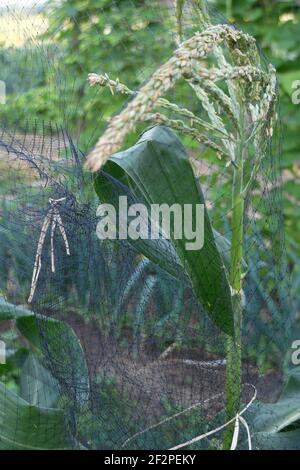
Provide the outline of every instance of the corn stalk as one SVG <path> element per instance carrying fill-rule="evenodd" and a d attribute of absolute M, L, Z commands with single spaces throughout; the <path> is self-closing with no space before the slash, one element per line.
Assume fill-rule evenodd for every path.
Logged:
<path fill-rule="evenodd" d="M 112 80 L 106 75 L 89 74 L 90 85 L 108 86 L 112 93 L 119 92 L 134 97 L 122 112 L 110 120 L 108 127 L 88 157 L 87 166 L 92 171 L 98 171 L 111 155 L 120 149 L 126 135 L 134 130 L 139 123 L 148 121 L 166 125 L 197 140 L 214 150 L 217 154 L 232 171 L 231 265 L 229 275 L 234 311 L 234 337 L 227 337 L 226 352 L 226 411 L 228 420 L 232 419 L 240 410 L 240 403 L 242 372 L 242 359 L 243 275 L 242 270 L 243 252 L 245 200 L 255 181 L 269 141 L 272 136 L 272 126 L 275 118 L 274 109 L 277 94 L 275 69 L 270 65 L 267 69 L 262 67 L 257 47 L 253 38 L 227 25 L 212 25 L 205 3 L 200 0 L 191 0 L 192 5 L 197 9 L 199 26 L 203 30 L 181 43 L 182 33 L 183 1 L 176 2 L 177 31 L 179 38 L 179 46 L 171 58 L 156 71 L 138 92 L 133 92 L 117 80 Z M 206 119 L 200 118 L 187 109 L 170 102 L 162 97 L 181 79 L 185 79 L 195 93 L 206 113 Z M 233 426 L 225 432 L 224 449 L 230 448 L 233 432 Z M 251 159 L 251 174 L 245 174 L 245 161 Z M 181 119 L 173 119 L 174 112 Z M 167 115 L 172 112 L 172 119 Z M 210 57 L 213 63 L 206 60 Z"/>

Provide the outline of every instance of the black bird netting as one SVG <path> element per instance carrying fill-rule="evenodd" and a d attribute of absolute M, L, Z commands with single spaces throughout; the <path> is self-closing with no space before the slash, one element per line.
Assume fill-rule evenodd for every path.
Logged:
<path fill-rule="evenodd" d="M 216 41 L 206 58 L 190 52 L 192 76 L 183 67 L 180 79 L 157 98 L 166 115 L 144 110 L 149 129 L 136 121 L 137 130 L 130 127 L 124 147 L 131 149 L 118 154 L 95 174 L 83 168 L 89 151 L 104 130 L 104 124 L 127 100 L 128 108 L 136 100 L 154 72 L 199 31 L 223 25 L 230 35 L 240 33 L 214 12 L 198 9 L 197 2 L 177 2 L 177 27 L 171 2 L 162 2 L 158 10 L 152 2 L 101 2 L 89 11 L 73 1 L 67 11 L 60 4 L 36 11 L 33 22 L 32 12 L 7 9 L 1 12 L 11 31 L 21 39 L 18 52 L 22 58 L 22 84 L 13 77 L 19 73 L 15 63 L 9 63 L 7 104 L 1 108 L 0 147 L 0 331 L 6 344 L 7 359 L 1 372 L 0 413 L 5 423 L 0 431 L 0 448 L 169 449 L 187 442 L 186 449 L 222 449 L 223 427 L 248 405 L 246 426 L 241 431 L 238 447 L 248 448 L 247 431 L 258 448 L 274 448 L 274 436 L 257 436 L 259 416 L 277 416 L 271 405 L 281 395 L 285 355 L 290 343 L 290 328 L 295 317 L 289 301 L 288 268 L 285 262 L 279 167 L 280 159 L 280 133 L 272 103 L 264 115 L 258 105 L 263 100 L 257 84 L 263 81 L 263 91 L 273 98 L 268 62 L 255 47 L 257 64 L 250 63 L 244 50 L 246 38 L 230 37 L 226 47 Z M 154 221 L 140 213 L 139 226 L 147 221 L 145 239 L 131 240 L 117 236 L 112 240 L 99 238 L 100 202 L 117 206 L 118 197 L 127 197 L 127 204 L 194 204 L 195 190 L 205 206 L 204 250 L 187 251 L 173 235 L 167 241 L 161 229 L 157 240 L 147 239 Z M 251 183 L 244 197 L 243 248 L 240 271 L 241 289 L 234 287 L 237 273 L 233 272 L 234 208 L 232 192 L 240 165 L 233 157 L 238 141 L 234 112 L 247 106 L 247 110 L 243 148 L 248 149 L 243 178 Z M 234 298 L 233 309 L 242 308 L 241 356 L 232 367 L 227 337 L 232 325 L 227 312 Z M 241 104 L 234 102 L 234 80 L 243 80 Z M 85 47 L 85 35 L 99 45 L 99 57 Z M 240 398 L 228 407 L 229 383 Z M 121 85 L 129 67 L 135 70 L 133 82 Z M 93 76 L 91 88 L 86 80 L 89 73 L 105 73 Z M 213 79 L 203 74 L 204 67 L 215 74 Z M 33 89 L 21 89 L 32 79 Z M 190 439 L 208 435 L 189 444 Z M 119 57 L 125 56 L 123 69 Z M 116 218 L 124 216 L 118 208 Z M 238 327 L 235 334 L 239 350 Z M 231 45 L 241 40 L 240 48 Z"/>

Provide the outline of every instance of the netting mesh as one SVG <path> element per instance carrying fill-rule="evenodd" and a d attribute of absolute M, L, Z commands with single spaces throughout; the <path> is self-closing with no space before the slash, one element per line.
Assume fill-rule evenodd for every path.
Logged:
<path fill-rule="evenodd" d="M 115 59 L 108 61 L 114 46 L 107 53 L 106 71 L 91 56 L 90 70 L 83 69 L 81 54 L 89 55 L 89 51 L 81 51 L 74 35 L 74 48 L 78 47 L 78 79 L 74 70 L 64 59 L 64 50 L 58 48 L 55 37 L 62 33 L 60 22 L 41 20 L 37 26 L 31 23 L 29 12 L 7 10 L 11 28 L 23 40 L 24 78 L 42 74 L 46 83 L 33 89 L 47 110 L 48 122 L 44 122 L 37 111 L 17 93 L 6 105 L 11 111 L 8 117 L 4 109 L 0 132 L 0 263 L 0 290 L 2 298 L 12 305 L 25 307 L 35 313 L 32 322 L 4 323 L 3 331 L 15 331 L 11 345 L 20 343 L 25 352 L 14 380 L 27 402 L 63 410 L 63 425 L 69 447 L 94 449 L 169 449 L 226 422 L 225 399 L 226 336 L 213 322 L 195 294 L 190 280 L 174 249 L 168 244 L 169 271 L 162 269 L 160 261 L 160 240 L 153 248 L 157 253 L 157 264 L 149 260 L 137 247 L 125 240 L 99 240 L 96 234 L 98 197 L 94 189 L 95 176 L 82 168 L 88 151 L 103 130 L 106 119 L 127 101 L 111 95 L 109 90 L 88 87 L 85 83 L 88 72 L 103 72 L 122 81 L 122 70 Z M 245 202 L 243 303 L 244 307 L 241 403 L 248 403 L 254 393 L 251 385 L 256 386 L 259 401 L 274 402 L 281 393 L 283 352 L 289 339 L 288 325 L 292 320 L 288 295 L 288 275 L 285 261 L 279 172 L 280 154 L 279 129 L 274 128 L 274 138 L 266 145 L 262 162 Z M 231 260 L 232 166 L 226 164 L 210 146 L 179 133 L 201 186 L 212 226 L 223 238 L 223 257 Z M 136 60 L 136 78 L 128 85 L 136 91 L 171 54 L 176 45 L 176 29 L 172 6 L 166 2 L 160 11 L 142 2 L 127 2 L 135 11 L 135 31 L 141 31 L 141 41 L 149 35 L 153 38 L 153 56 L 150 49 L 147 65 L 143 66 L 144 47 L 142 41 L 136 59 L 131 57 L 130 41 L 117 44 L 118 53 L 129 54 L 126 66 Z M 105 2 L 92 13 L 82 12 L 72 19 L 74 28 L 83 26 L 97 42 L 105 24 L 107 34 L 114 26 L 104 21 L 109 9 Z M 115 195 L 127 195 L 129 202 L 143 202 L 141 188 L 124 178 L 115 179 L 105 166 L 101 173 L 102 183 L 110 186 Z M 204 118 L 208 110 L 194 100 L 185 83 L 168 93 L 168 98 Z M 192 8 L 193 2 L 186 2 L 182 20 L 183 42 L 201 28 L 201 18 L 197 19 Z M 222 448 L 222 436 L 220 432 L 191 445 L 195 449 Z M 132 30 L 132 22 L 123 16 L 121 2 L 112 2 L 115 13 L 120 15 L 118 31 Z M 50 439 L 62 430 L 51 422 L 44 436 Z M 140 123 L 136 132 L 131 132 L 125 146 L 135 143 L 142 128 Z M 222 24 L 226 21 L 211 11 L 212 24 Z M 229 133 L 234 132 L 235 124 L 227 115 L 225 119 Z M 245 178 L 251 174 L 254 162 L 245 165 Z M 99 28 L 95 17 L 97 13 L 103 20 Z M 36 381 L 43 385 L 34 389 L 29 385 Z M 34 29 L 43 30 L 43 35 L 35 36 Z M 161 50 L 159 63 L 156 58 L 157 47 Z M 267 71 L 267 60 L 261 56 L 263 66 Z M 175 119 L 176 111 L 167 116 Z M 247 434 L 240 439 L 242 446 Z"/>

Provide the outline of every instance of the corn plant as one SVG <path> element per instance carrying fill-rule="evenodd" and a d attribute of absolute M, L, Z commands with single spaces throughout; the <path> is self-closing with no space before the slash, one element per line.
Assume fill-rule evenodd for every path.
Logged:
<path fill-rule="evenodd" d="M 113 164 L 121 167 L 125 174 L 134 181 L 137 174 L 147 193 L 155 202 L 175 202 L 172 197 L 177 197 L 176 202 L 195 202 L 203 197 L 200 189 L 192 191 L 191 168 L 187 159 L 184 165 L 182 154 L 178 158 L 167 155 L 167 149 L 175 154 L 180 145 L 163 129 L 168 128 L 193 139 L 213 151 L 231 173 L 231 245 L 230 266 L 225 269 L 212 233 L 212 228 L 206 212 L 206 242 L 201 255 L 193 253 L 193 257 L 175 242 L 175 250 L 191 281 L 195 294 L 213 320 L 227 335 L 226 360 L 226 409 L 228 420 L 237 414 L 240 406 L 242 345 L 241 340 L 243 309 L 243 255 L 245 200 L 251 196 L 251 190 L 256 183 L 260 167 L 268 150 L 277 116 L 275 108 L 277 94 L 276 73 L 271 64 L 264 64 L 254 38 L 227 24 L 214 24 L 205 2 L 201 0 L 181 1 L 177 0 L 176 7 L 178 46 L 170 59 L 161 65 L 138 92 L 133 91 L 119 81 L 110 79 L 108 75 L 89 74 L 90 85 L 108 86 L 112 92 L 132 96 L 127 106 L 109 121 L 108 127 L 88 157 L 87 168 L 95 172 L 99 170 L 106 164 L 105 169 L 110 173 Z M 168 201 L 159 200 L 157 182 L 149 176 L 158 159 L 161 166 L 167 168 L 169 178 L 180 178 L 180 183 L 187 193 L 176 194 L 171 192 Z M 200 103 L 205 117 L 166 99 L 165 95 L 174 88 L 179 80 L 185 80 Z M 125 139 L 140 123 L 148 123 L 160 126 L 157 131 L 149 131 L 138 143 L 143 150 L 135 159 L 134 152 L 139 153 L 137 146 L 134 150 L 115 155 L 108 161 L 111 156 L 120 150 Z M 183 8 L 188 3 L 193 7 L 198 23 L 198 30 L 190 38 L 184 38 Z M 216 268 L 205 273 L 207 286 L 203 285 L 203 273 L 197 264 L 203 262 L 209 253 L 213 255 Z M 233 429 L 225 433 L 224 448 L 230 447 Z M 103 197 L 100 186 L 95 179 L 98 194 Z M 160 184 L 160 191 L 165 194 L 168 190 Z M 213 291 L 206 288 L 210 283 L 214 285 Z M 171 169 L 171 165 L 177 165 L 177 172 Z M 148 138 L 152 145 L 145 144 Z M 162 180 L 167 185 L 167 178 Z"/>
<path fill-rule="evenodd" d="M 2 321 L 13 320 L 18 331 L 26 341 L 27 348 L 24 352 L 25 359 L 21 367 L 20 382 L 17 392 L 8 389 L 5 382 L 0 381 L 0 399 L 1 407 L 4 411 L 1 418 L 0 449 L 28 450 L 57 449 L 65 449 L 70 448 L 72 438 L 66 428 L 66 418 L 60 398 L 65 393 L 68 401 L 74 403 L 80 409 L 89 398 L 89 382 L 87 366 L 82 347 L 78 338 L 73 330 L 66 323 L 41 315 L 36 314 L 22 306 L 17 306 L 8 302 L 0 295 L 0 325 Z M 8 356 L 7 367 L 13 366 L 14 358 Z M 20 418 L 20 425 L 16 430 L 16 424 Z"/>

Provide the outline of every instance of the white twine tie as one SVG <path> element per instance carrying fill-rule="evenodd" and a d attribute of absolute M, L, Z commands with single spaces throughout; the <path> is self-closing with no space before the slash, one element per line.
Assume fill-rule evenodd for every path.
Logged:
<path fill-rule="evenodd" d="M 212 430 L 204 434 L 198 436 L 182 444 L 180 444 L 168 450 L 177 450 L 187 446 L 204 439 L 224 429 L 233 423 L 235 423 L 234 432 L 231 445 L 230 450 L 235 450 L 237 446 L 238 442 L 239 432 L 239 423 L 241 422 L 245 427 L 247 432 L 248 446 L 248 450 L 252 450 L 252 444 L 250 430 L 248 425 L 246 421 L 242 416 L 250 407 L 255 400 L 257 396 L 257 391 L 255 387 L 251 385 L 254 391 L 254 394 L 252 398 L 244 408 L 240 412 L 236 414 L 236 416 L 219 427 Z"/>
<path fill-rule="evenodd" d="M 66 233 L 61 216 L 60 217 L 59 207 L 60 203 L 66 200 L 66 198 L 54 199 L 50 198 L 49 200 L 50 208 L 45 217 L 42 227 L 38 243 L 37 248 L 33 272 L 31 286 L 30 294 L 28 299 L 28 303 L 31 303 L 33 299 L 42 265 L 42 252 L 47 232 L 51 223 L 51 246 L 50 250 L 51 258 L 51 269 L 54 274 L 55 272 L 54 240 L 55 231 L 57 226 L 59 227 L 62 237 L 64 241 L 67 255 L 70 255 L 69 245 Z"/>
<path fill-rule="evenodd" d="M 250 386 L 253 390 L 253 396 L 246 406 L 234 417 L 222 425 L 208 432 L 195 437 L 192 439 L 167 450 L 178 450 L 184 447 L 186 447 L 196 442 L 198 442 L 224 429 L 230 425 L 235 423 L 233 436 L 231 445 L 230 450 L 235 450 L 238 444 L 239 432 L 240 428 L 239 424 L 242 423 L 246 430 L 247 434 L 248 450 L 252 450 L 252 443 L 250 430 L 248 425 L 246 421 L 243 416 L 246 411 L 251 407 L 252 403 L 256 400 L 257 396 L 257 390 L 255 386 L 251 384 L 244 384 Z M 165 423 L 189 411 L 207 403 L 224 395 L 223 393 L 220 393 L 210 398 L 191 406 L 186 409 L 171 416 L 137 433 L 130 437 L 122 444 L 121 449 L 132 440 L 150 430 L 160 426 Z"/>

